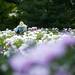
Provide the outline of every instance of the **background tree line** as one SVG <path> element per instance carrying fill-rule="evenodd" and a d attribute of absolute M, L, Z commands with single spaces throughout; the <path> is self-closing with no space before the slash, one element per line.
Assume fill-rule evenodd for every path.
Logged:
<path fill-rule="evenodd" d="M 0 0 L 0 29 L 3 29 L 1 30 L 8 28 L 12 29 L 18 25 L 20 20 L 25 21 L 23 22 L 29 26 L 45 27 L 57 27 L 61 29 L 61 28 L 68 27 L 75 28 L 75 0 Z"/>

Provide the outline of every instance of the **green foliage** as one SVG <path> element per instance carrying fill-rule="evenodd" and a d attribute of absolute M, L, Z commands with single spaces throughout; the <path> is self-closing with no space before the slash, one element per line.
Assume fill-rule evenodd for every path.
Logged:
<path fill-rule="evenodd" d="M 0 0 L 0 30 L 3 30 L 7 28 L 14 28 L 15 27 L 14 24 L 15 26 L 18 20 L 15 16 L 9 17 L 9 13 L 14 13 L 15 12 L 14 8 L 16 8 L 16 5 L 13 3 L 9 3 L 4 0 Z"/>
<path fill-rule="evenodd" d="M 0 37 L 0 48 L 3 49 L 4 49 L 5 44 L 4 41 L 5 38 L 4 37 Z"/>
<path fill-rule="evenodd" d="M 11 74 L 12 72 L 12 71 L 8 64 L 6 64 L 7 62 L 7 57 L 0 54 L 0 74 L 3 75 L 13 75 Z M 7 71 L 3 71 L 2 72 L 1 67 L 3 64 L 7 65 L 8 67 L 7 66 L 8 70 Z"/>
<path fill-rule="evenodd" d="M 44 27 L 59 27 L 57 28 L 70 27 L 75 28 L 75 9 L 74 11 L 75 7 L 75 2 L 72 0 L 21 0 L 23 1 L 19 0 L 19 3 L 17 5 L 19 12 L 17 13 L 21 14 L 19 16 L 20 19 L 24 21 L 24 22 L 30 26 L 33 25 L 31 26 Z"/>
<path fill-rule="evenodd" d="M 43 33 L 39 32 L 38 34 L 37 32 L 36 40 L 40 40 L 43 36 Z"/>
<path fill-rule="evenodd" d="M 18 48 L 22 45 L 23 41 L 21 39 L 17 39 L 14 43 L 14 45 Z"/>
<path fill-rule="evenodd" d="M 47 8 L 47 0 L 24 0 L 21 2 L 20 0 L 19 4 L 17 4 L 18 9 L 19 9 L 18 13 L 20 14 L 19 17 L 20 19 L 24 21 L 24 22 L 30 26 L 31 24 L 32 26 L 37 25 L 38 27 L 39 24 L 43 24 L 41 25 L 46 24 L 48 23 L 47 19 L 48 19 L 47 15 L 48 17 Z"/>
<path fill-rule="evenodd" d="M 18 25 L 20 20 L 24 21 L 24 23 L 25 23 L 29 26 L 45 27 L 57 27 L 61 29 L 61 28 L 68 27 L 75 28 L 75 1 L 73 0 L 0 0 L 0 25 L 1 29 L 11 28 L 9 29 L 11 29 L 17 26 Z M 17 12 L 15 12 L 19 15 L 16 17 L 15 16 L 9 17 L 8 14 L 16 11 L 17 8 Z"/>

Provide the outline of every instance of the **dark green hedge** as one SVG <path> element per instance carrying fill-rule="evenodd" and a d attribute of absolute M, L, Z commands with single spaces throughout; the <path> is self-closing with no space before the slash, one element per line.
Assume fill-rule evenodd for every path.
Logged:
<path fill-rule="evenodd" d="M 12 29 L 18 25 L 20 20 L 24 21 L 24 24 L 25 22 L 28 26 L 33 27 L 31 26 L 44 27 L 51 27 L 49 28 L 53 27 L 57 27 L 61 29 L 64 28 L 68 27 L 66 28 L 72 27 L 70 28 L 75 28 L 75 1 L 73 0 L 0 0 L 0 29 L 2 30 L 8 28 L 12 28 Z M 14 8 L 18 9 L 17 10 L 17 12 L 15 12 L 19 15 L 16 17 L 12 17 L 14 16 L 10 17 L 12 18 L 8 17 L 9 12 L 10 13 L 12 13 Z M 16 11 L 15 9 L 14 12 Z"/>

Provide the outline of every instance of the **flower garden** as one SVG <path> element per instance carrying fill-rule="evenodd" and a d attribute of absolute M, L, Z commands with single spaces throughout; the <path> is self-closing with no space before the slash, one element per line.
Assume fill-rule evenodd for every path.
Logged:
<path fill-rule="evenodd" d="M 70 28 L 68 29 L 64 29 L 61 31 L 60 31 L 56 28 L 49 29 L 47 28 L 40 28 L 34 27 L 30 28 L 21 21 L 19 25 L 17 27 L 12 30 L 7 29 L 4 31 L 0 31 L 0 74 L 3 75 L 75 75 L 75 30 Z"/>

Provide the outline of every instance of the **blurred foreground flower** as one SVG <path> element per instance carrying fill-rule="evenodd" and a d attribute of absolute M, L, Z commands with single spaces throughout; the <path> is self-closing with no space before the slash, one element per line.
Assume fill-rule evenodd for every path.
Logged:
<path fill-rule="evenodd" d="M 49 73 L 48 69 L 50 67 L 46 67 L 48 68 L 47 69 L 44 69 L 45 64 L 47 66 L 48 66 L 50 62 L 55 59 L 58 58 L 62 57 L 66 52 L 67 46 L 73 44 L 75 44 L 75 38 L 73 37 L 70 36 L 72 35 L 69 35 L 65 34 L 67 35 L 62 35 L 59 39 L 50 41 L 46 43 L 43 43 L 34 47 L 28 49 L 29 51 L 28 52 L 26 51 L 23 53 L 19 52 L 15 54 L 17 55 L 14 55 L 11 59 L 10 57 L 9 63 L 13 69 L 13 71 L 14 69 L 16 73 L 17 71 L 20 75 L 22 75 L 22 74 L 19 73 L 23 73 L 23 75 L 25 75 L 29 74 L 27 75 L 50 75 L 47 73 Z M 60 70 L 60 71 L 57 72 L 56 75 L 62 75 L 60 74 L 65 75 L 69 75 L 64 72 Z M 42 69 L 39 67 L 42 66 Z M 35 64 L 35 68 L 34 66 Z"/>
<path fill-rule="evenodd" d="M 55 75 L 71 75 L 71 73 L 64 68 L 62 67 L 60 67 L 55 73 Z"/>

